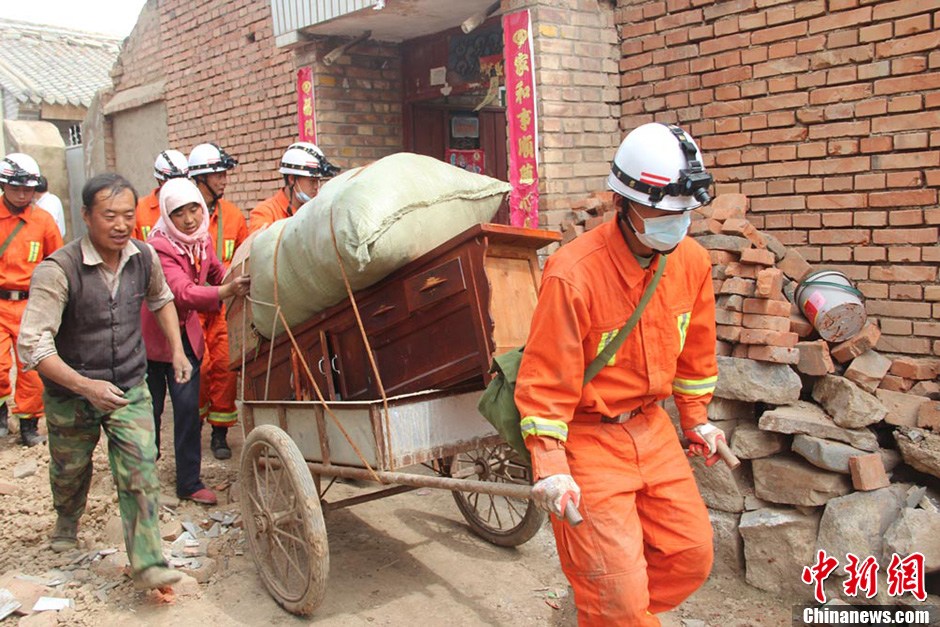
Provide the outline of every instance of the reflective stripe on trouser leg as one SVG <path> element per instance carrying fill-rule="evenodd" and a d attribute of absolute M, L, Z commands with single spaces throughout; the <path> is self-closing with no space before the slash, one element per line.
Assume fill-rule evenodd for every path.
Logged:
<path fill-rule="evenodd" d="M 237 409 L 235 404 L 237 385 L 237 373 L 229 369 L 229 359 L 227 326 L 224 311 L 205 315 L 202 320 L 206 344 L 206 349 L 202 365 L 202 377 L 200 389 L 200 400 L 201 416 L 214 426 L 230 427 L 237 423 Z M 206 412 L 201 410 L 208 407 Z"/>
<path fill-rule="evenodd" d="M 582 490 L 581 512 L 586 522 L 575 529 L 552 518 L 562 566 L 574 590 L 580 626 L 620 624 L 657 625 L 658 620 L 646 612 L 658 613 L 674 607 L 705 582 L 712 563 L 712 533 L 707 513 L 672 425 L 662 409 L 656 406 L 621 425 L 572 423 L 566 448 L 571 473 Z"/>
<path fill-rule="evenodd" d="M 42 395 L 43 387 L 39 375 L 34 371 L 24 371 L 16 350 L 16 342 L 19 331 L 22 314 L 25 309 L 27 301 L 0 301 L 0 353 L 0 366 L 3 370 L 3 374 L 0 378 L 0 395 L 9 395 L 10 389 L 9 368 L 13 366 L 9 351 L 10 346 L 14 349 L 16 376 L 15 392 L 13 397 L 15 408 L 9 408 L 18 416 L 28 418 L 40 418 L 44 412 Z"/>

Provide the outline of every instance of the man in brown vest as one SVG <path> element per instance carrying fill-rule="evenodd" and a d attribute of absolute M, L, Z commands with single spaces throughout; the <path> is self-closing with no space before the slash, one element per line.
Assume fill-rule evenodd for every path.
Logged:
<path fill-rule="evenodd" d="M 184 383 L 192 375 L 192 367 L 183 350 L 176 311 L 156 253 L 150 246 L 131 238 L 135 225 L 136 192 L 128 181 L 117 174 L 105 174 L 89 179 L 82 192 L 83 216 L 89 234 L 66 245 L 36 268 L 29 303 L 24 314 L 18 346 L 27 368 L 36 368 L 43 380 L 51 459 L 50 472 L 54 504 L 58 516 L 50 547 L 58 553 L 76 548 L 78 521 L 84 511 L 92 474 L 92 455 L 103 429 L 109 441 L 109 462 L 118 492 L 125 542 L 136 588 L 156 588 L 178 582 L 180 575 L 168 568 L 162 554 L 158 515 L 159 483 L 155 464 L 156 450 L 151 401 L 145 378 L 147 362 L 141 330 L 141 304 L 153 311 L 171 346 L 176 380 Z"/>

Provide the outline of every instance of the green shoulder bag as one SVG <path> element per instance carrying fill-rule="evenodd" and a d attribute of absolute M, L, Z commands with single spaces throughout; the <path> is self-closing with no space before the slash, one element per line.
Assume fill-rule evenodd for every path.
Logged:
<path fill-rule="evenodd" d="M 484 392 L 478 404 L 478 410 L 493 426 L 504 440 L 528 463 L 532 463 L 521 432 L 521 417 L 514 400 L 515 387 L 524 347 L 519 347 L 494 358 L 490 371 L 494 375 Z M 605 365 L 611 359 L 638 322 L 660 280 L 666 265 L 667 255 L 660 255 L 657 269 L 633 313 L 615 337 L 588 366 L 584 374 L 583 384 L 587 384 Z"/>

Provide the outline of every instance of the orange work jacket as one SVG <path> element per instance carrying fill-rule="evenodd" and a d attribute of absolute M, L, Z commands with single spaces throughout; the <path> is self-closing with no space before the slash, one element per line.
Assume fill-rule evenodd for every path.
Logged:
<path fill-rule="evenodd" d="M 53 217 L 47 212 L 30 204 L 20 215 L 12 215 L 0 198 L 0 247 L 6 241 L 19 223 L 25 224 L 13 238 L 0 259 L 0 289 L 11 291 L 25 291 L 29 289 L 31 277 L 36 266 L 44 259 L 63 245 L 63 239 Z"/>
<path fill-rule="evenodd" d="M 219 199 L 214 209 L 210 208 L 211 212 L 209 226 L 209 231 L 215 251 L 223 266 L 228 269 L 235 251 L 247 237 L 248 233 L 246 221 L 243 215 L 236 205 L 224 199 Z"/>
<path fill-rule="evenodd" d="M 136 208 L 136 225 L 133 236 L 134 238 L 145 242 L 152 228 L 154 227 L 160 216 L 159 201 L 159 188 L 155 188 L 150 194 L 139 199 Z"/>
<path fill-rule="evenodd" d="M 533 459 L 535 477 L 569 473 L 564 447 L 571 421 L 599 422 L 602 417 L 615 417 L 674 395 L 683 430 L 707 422 L 707 408 L 717 381 L 715 302 L 708 254 L 696 241 L 686 237 L 669 257 L 665 272 L 638 324 L 603 370 L 587 385 L 582 385 L 585 367 L 610 342 L 632 313 L 660 260 L 655 257 L 649 269 L 642 269 L 626 243 L 615 220 L 597 227 L 560 249 L 546 263 L 538 300 L 517 379 L 515 399 L 522 417 L 522 432 Z"/>
<path fill-rule="evenodd" d="M 277 221 L 292 216 L 292 212 L 289 198 L 282 188 L 274 195 L 258 204 L 250 213 L 248 227 L 249 233 L 254 233 Z"/>

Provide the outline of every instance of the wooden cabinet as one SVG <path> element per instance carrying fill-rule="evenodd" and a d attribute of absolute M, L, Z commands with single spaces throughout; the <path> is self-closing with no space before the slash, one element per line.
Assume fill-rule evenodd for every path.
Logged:
<path fill-rule="evenodd" d="M 535 305 L 540 274 L 536 250 L 559 239 L 558 233 L 488 224 L 477 225 L 395 272 L 380 283 L 355 294 L 359 313 L 385 393 L 389 396 L 463 384 L 484 385 L 492 356 L 525 343 Z M 307 368 L 326 398 L 333 400 L 368 400 L 382 397 L 352 305 L 346 301 L 320 313 L 292 330 L 301 352 L 295 352 L 286 332 L 274 340 L 273 347 L 265 341 L 244 370 L 246 400 L 308 400 L 316 398 Z"/>

